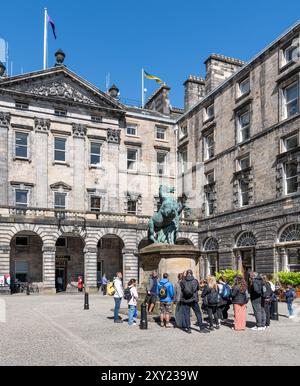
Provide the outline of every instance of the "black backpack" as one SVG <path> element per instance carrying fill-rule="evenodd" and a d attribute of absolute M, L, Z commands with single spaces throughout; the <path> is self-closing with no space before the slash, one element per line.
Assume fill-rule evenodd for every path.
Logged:
<path fill-rule="evenodd" d="M 210 306 L 217 306 L 219 302 L 220 298 L 218 290 L 214 288 L 212 288 L 210 292 L 207 296 L 207 304 Z"/>
<path fill-rule="evenodd" d="M 131 292 L 131 288 L 127 287 L 124 292 L 124 299 L 125 299 L 129 302 L 131 300 L 132 296 Z"/>
<path fill-rule="evenodd" d="M 163 300 L 167 298 L 168 294 L 166 283 L 167 284 L 166 282 L 165 284 L 163 284 L 161 288 L 159 290 L 159 298 Z"/>
<path fill-rule="evenodd" d="M 185 300 L 189 300 L 189 299 L 193 298 L 194 294 L 193 281 L 184 281 L 182 287 L 182 293 L 183 297 Z"/>

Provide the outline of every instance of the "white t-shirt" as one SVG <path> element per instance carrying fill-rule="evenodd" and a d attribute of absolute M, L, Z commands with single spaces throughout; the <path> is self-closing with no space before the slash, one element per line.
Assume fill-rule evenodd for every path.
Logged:
<path fill-rule="evenodd" d="M 113 284 L 114 282 L 115 291 L 116 289 L 114 296 L 114 298 L 123 298 L 124 294 L 122 283 L 122 282 L 119 278 L 115 278 Z"/>

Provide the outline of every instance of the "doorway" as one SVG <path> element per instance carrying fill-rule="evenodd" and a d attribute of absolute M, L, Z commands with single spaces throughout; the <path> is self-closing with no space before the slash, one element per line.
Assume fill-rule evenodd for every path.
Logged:
<path fill-rule="evenodd" d="M 56 260 L 55 275 L 56 291 L 58 292 L 62 292 L 66 291 L 67 277 L 67 270 L 68 258 L 64 257 L 60 258 L 61 257 L 57 257 Z"/>
<path fill-rule="evenodd" d="M 248 282 L 250 278 L 250 272 L 256 271 L 255 270 L 255 261 L 254 250 L 252 249 L 248 249 L 246 250 L 242 250 L 240 251 L 241 255 L 242 268 L 242 272 L 246 281 Z"/>

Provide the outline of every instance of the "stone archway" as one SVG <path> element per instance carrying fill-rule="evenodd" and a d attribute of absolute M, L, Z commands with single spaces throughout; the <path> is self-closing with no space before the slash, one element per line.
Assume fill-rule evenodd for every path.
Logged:
<path fill-rule="evenodd" d="M 12 238 L 10 244 L 10 270 L 11 286 L 12 292 L 17 292 L 21 286 L 17 283 L 32 283 L 36 284 L 41 288 L 43 284 L 43 240 L 37 233 L 30 231 L 25 231 L 25 230 L 16 233 Z"/>
<path fill-rule="evenodd" d="M 276 270 L 279 271 L 289 271 L 300 272 L 300 224 L 296 223 L 292 223 L 284 226 L 278 233 L 278 237 L 277 252 L 278 258 Z"/>
<path fill-rule="evenodd" d="M 203 250 L 201 254 L 201 255 L 203 259 L 202 270 L 201 276 L 205 277 L 205 278 L 211 275 L 213 276 L 218 272 L 220 267 L 219 260 L 219 244 L 218 240 L 214 237 L 208 237 L 203 244 Z"/>
<path fill-rule="evenodd" d="M 114 234 L 105 234 L 99 241 L 97 245 L 97 282 L 99 283 L 102 276 L 105 272 L 107 279 L 111 280 L 115 277 L 117 271 L 123 272 L 123 255 L 124 243 L 122 239 L 118 236 Z"/>
<path fill-rule="evenodd" d="M 236 239 L 236 247 L 234 248 L 236 261 L 236 269 L 240 270 L 243 274 L 248 281 L 250 272 L 256 270 L 256 257 L 255 250 L 257 242 L 256 238 L 253 232 L 249 231 L 245 231 L 240 233 Z"/>

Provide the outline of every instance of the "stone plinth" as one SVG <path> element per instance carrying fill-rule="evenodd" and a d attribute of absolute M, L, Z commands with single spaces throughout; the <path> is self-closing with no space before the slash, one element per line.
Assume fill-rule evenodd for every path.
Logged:
<path fill-rule="evenodd" d="M 178 281 L 177 277 L 179 273 L 191 269 L 193 272 L 195 277 L 199 278 L 199 264 L 200 250 L 191 245 L 180 245 L 158 244 L 152 244 L 138 251 L 139 263 L 142 276 L 140 282 L 141 286 L 145 284 L 153 270 L 157 270 L 160 279 L 164 273 L 169 273 L 169 280 L 174 284 Z"/>

